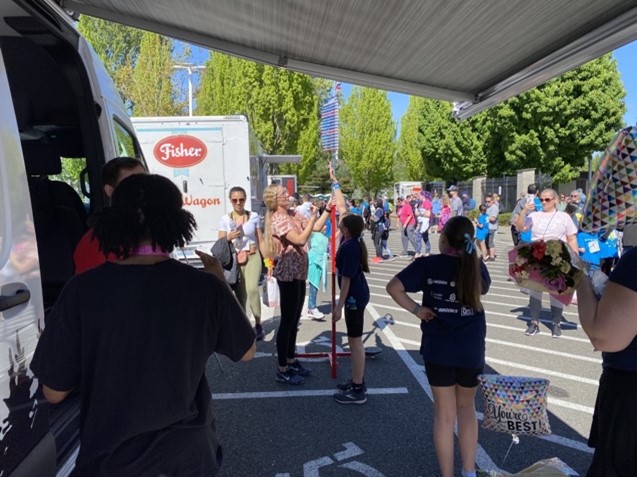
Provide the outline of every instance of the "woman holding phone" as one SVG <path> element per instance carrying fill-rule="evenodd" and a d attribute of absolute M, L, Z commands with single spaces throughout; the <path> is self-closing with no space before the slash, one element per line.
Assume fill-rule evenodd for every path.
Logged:
<path fill-rule="evenodd" d="M 240 275 L 239 283 L 233 287 L 234 293 L 247 315 L 246 303 L 249 303 L 255 322 L 255 334 L 257 340 L 263 340 L 264 336 L 261 320 L 261 301 L 258 289 L 258 284 L 262 268 L 262 261 L 259 251 L 260 244 L 264 243 L 258 214 L 245 209 L 246 193 L 243 188 L 236 186 L 230 189 L 229 197 L 233 209 L 229 214 L 225 214 L 220 218 L 218 238 L 227 240 L 232 243 L 236 252 L 236 257 Z"/>

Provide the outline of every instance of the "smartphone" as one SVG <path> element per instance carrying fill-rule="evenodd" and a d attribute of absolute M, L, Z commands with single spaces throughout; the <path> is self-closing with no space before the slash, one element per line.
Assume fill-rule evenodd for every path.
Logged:
<path fill-rule="evenodd" d="M 243 224 L 241 224 L 237 226 L 235 230 L 238 232 L 239 232 L 239 236 L 237 238 L 241 239 L 245 236 L 243 228 Z"/>

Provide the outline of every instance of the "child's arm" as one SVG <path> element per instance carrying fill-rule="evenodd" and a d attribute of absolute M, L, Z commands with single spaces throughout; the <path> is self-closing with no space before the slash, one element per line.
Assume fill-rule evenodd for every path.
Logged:
<path fill-rule="evenodd" d="M 331 161 L 328 161 L 329 172 L 332 183 L 332 194 L 339 214 L 342 215 L 348 211 L 348 209 L 337 178 Z"/>
<path fill-rule="evenodd" d="M 407 293 L 402 282 L 398 278 L 394 277 L 389 282 L 385 288 L 388 293 L 396 303 L 406 310 L 415 315 L 422 321 L 429 321 L 435 317 L 435 313 L 429 308 L 421 305 L 414 301 Z"/>
<path fill-rule="evenodd" d="M 341 283 L 338 303 L 334 309 L 332 318 L 335 323 L 340 320 L 342 316 L 342 313 L 347 296 L 348 295 L 351 281 L 350 277 L 343 276 L 341 279 Z"/>

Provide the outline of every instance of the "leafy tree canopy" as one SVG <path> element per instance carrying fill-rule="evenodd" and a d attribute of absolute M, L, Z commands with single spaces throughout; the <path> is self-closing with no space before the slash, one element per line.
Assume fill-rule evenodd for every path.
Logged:
<path fill-rule="evenodd" d="M 357 187 L 367 193 L 375 194 L 384 187 L 392 183 L 393 164 L 395 156 L 395 124 L 392 117 L 391 106 L 385 91 L 367 88 L 354 87 L 346 103 L 341 110 L 341 120 L 340 143 L 343 160 L 351 172 L 352 178 Z"/>

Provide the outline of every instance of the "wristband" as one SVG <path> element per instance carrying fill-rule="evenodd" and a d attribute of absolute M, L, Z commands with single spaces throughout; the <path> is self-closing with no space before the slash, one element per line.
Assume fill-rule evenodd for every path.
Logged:
<path fill-rule="evenodd" d="M 331 187 L 333 191 L 334 190 L 338 190 L 342 188 L 341 187 L 339 183 L 337 182 L 335 183 L 333 183 Z"/>
<path fill-rule="evenodd" d="M 413 314 L 417 316 L 418 313 L 421 308 L 421 305 L 416 304 L 412 311 L 412 315 Z"/>
<path fill-rule="evenodd" d="M 326 206 L 325 211 L 329 214 L 331 214 L 332 208 L 327 208 Z"/>

